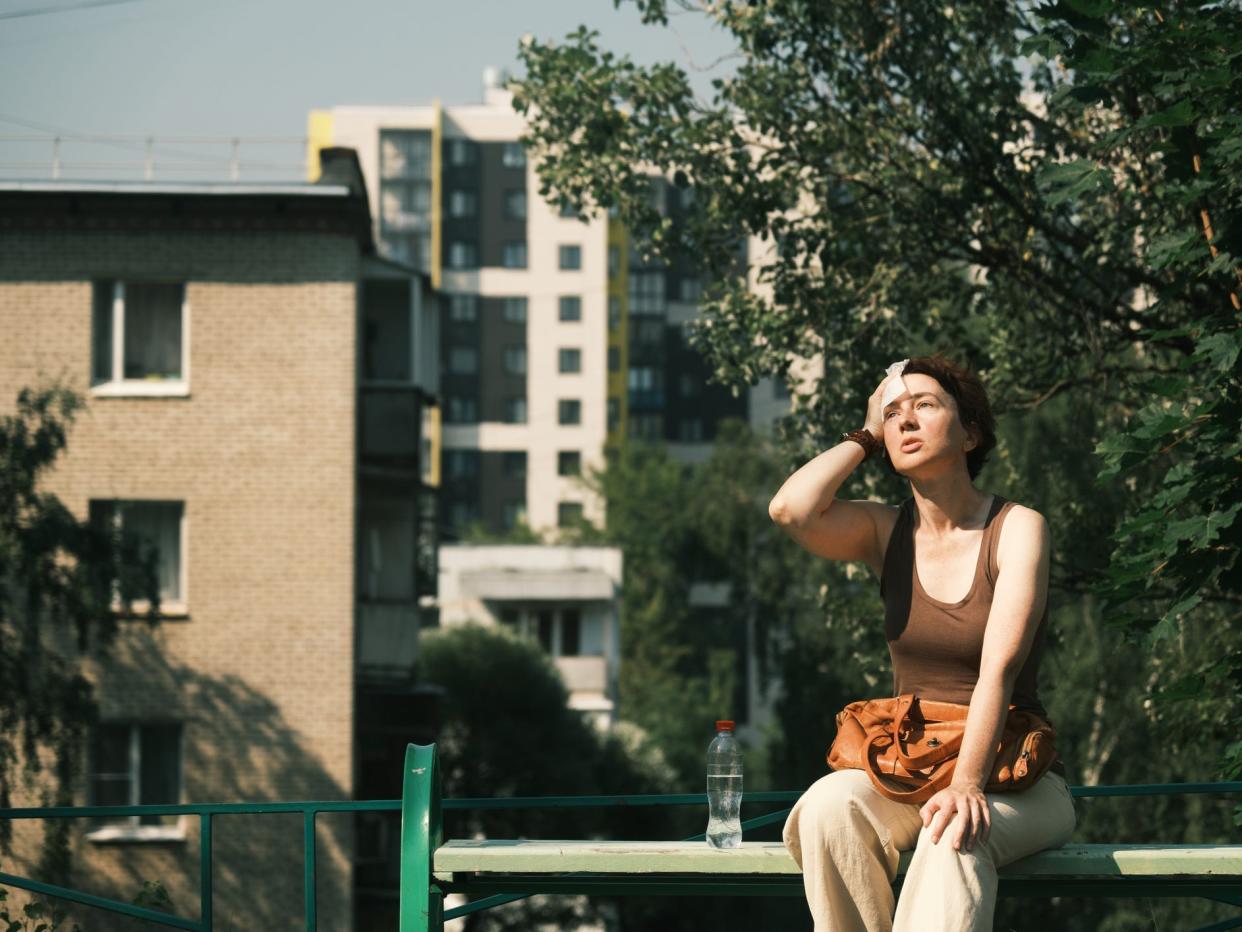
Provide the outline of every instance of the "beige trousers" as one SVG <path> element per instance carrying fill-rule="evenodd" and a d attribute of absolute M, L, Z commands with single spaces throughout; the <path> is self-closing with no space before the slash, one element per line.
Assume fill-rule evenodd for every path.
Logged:
<path fill-rule="evenodd" d="M 802 870 L 806 896 L 816 932 L 981 932 L 991 931 L 997 888 L 997 868 L 1043 849 L 1060 846 L 1070 838 L 1076 823 L 1073 801 L 1064 778 L 1049 771 L 1028 791 L 987 795 L 992 827 L 987 843 L 976 841 L 972 851 L 955 851 L 948 828 L 935 845 L 922 825 L 917 804 L 892 802 L 877 792 L 865 773 L 856 769 L 830 773 L 813 784 L 798 800 L 785 823 L 783 842 Z M 897 873 L 899 852 L 913 848 L 915 852 L 905 877 L 895 915 L 892 883 Z"/>

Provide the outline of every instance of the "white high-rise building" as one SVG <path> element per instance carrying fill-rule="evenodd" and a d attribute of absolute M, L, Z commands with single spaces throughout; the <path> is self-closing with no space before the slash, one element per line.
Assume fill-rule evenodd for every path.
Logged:
<path fill-rule="evenodd" d="M 666 266 L 643 263 L 621 224 L 603 215 L 584 221 L 541 200 L 535 173 L 519 140 L 526 127 L 496 69 L 486 70 L 482 104 L 393 107 L 343 106 L 310 114 L 311 153 L 326 145 L 356 148 L 367 180 L 378 242 L 386 255 L 428 271 L 441 296 L 442 430 L 441 525 L 449 542 L 474 521 L 501 532 L 522 519 L 538 532 L 583 519 L 601 523 L 604 508 L 574 480 L 583 468 L 602 467 L 606 449 L 628 436 L 667 443 L 673 455 L 688 460 L 706 459 L 720 421 L 730 416 L 764 426 L 789 406 L 780 388 L 768 380 L 737 398 L 720 385 L 709 385 L 707 363 L 686 342 L 683 326 L 697 315 L 700 281 L 688 262 Z M 655 177 L 652 194 L 658 208 L 677 223 L 693 195 Z"/>

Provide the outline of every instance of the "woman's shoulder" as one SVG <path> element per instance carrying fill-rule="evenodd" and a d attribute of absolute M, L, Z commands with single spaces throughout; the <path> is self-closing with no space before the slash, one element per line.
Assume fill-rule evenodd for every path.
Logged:
<path fill-rule="evenodd" d="M 1050 534 L 1047 520 L 1040 511 L 1015 501 L 1006 499 L 998 511 L 1000 522 L 993 545 L 998 570 L 1002 569 L 1008 555 L 1016 555 L 1020 553 L 1033 553 L 1045 546 Z"/>

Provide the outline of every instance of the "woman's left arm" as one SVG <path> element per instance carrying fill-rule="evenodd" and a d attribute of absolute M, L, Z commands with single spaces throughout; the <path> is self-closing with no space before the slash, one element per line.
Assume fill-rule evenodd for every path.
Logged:
<path fill-rule="evenodd" d="M 990 828 L 990 817 L 984 790 L 1004 727 L 1013 687 L 1031 649 L 1047 601 L 1051 543 L 1047 522 L 1039 512 L 1016 505 L 1006 517 L 998 544 L 998 576 L 984 636 L 979 679 L 972 694 L 962 744 L 951 785 L 935 794 L 920 810 L 924 826 L 931 829 L 932 842 L 936 844 L 952 822 L 951 841 L 956 850 L 972 850 L 976 838 L 986 842 Z"/>

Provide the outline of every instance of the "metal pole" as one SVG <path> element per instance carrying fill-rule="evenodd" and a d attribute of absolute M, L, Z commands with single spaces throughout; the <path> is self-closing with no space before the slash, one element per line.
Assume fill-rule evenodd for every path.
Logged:
<path fill-rule="evenodd" d="M 303 812 L 304 830 L 304 880 L 305 924 L 306 932 L 316 932 L 317 927 L 316 904 L 316 860 L 315 825 L 316 811 L 308 810 Z"/>
<path fill-rule="evenodd" d="M 146 181 L 152 181 L 154 173 L 153 152 L 153 138 L 148 136 L 146 139 L 146 145 L 145 168 L 144 173 Z"/>
<path fill-rule="evenodd" d="M 238 181 L 240 172 L 239 169 L 239 139 L 234 137 L 231 142 L 230 177 L 231 181 Z"/>
<path fill-rule="evenodd" d="M 203 932 L 213 932 L 213 910 L 212 817 L 211 813 L 205 813 L 200 816 L 200 926 Z"/>
<path fill-rule="evenodd" d="M 52 180 L 59 180 L 61 173 L 60 150 L 61 138 L 57 135 L 53 140 Z"/>

